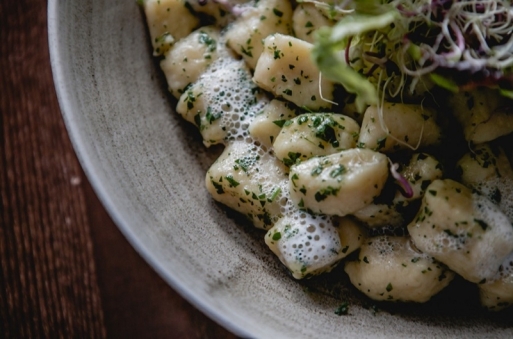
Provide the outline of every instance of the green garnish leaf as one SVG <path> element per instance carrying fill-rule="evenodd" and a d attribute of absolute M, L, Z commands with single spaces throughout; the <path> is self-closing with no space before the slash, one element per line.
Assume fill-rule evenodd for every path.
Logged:
<path fill-rule="evenodd" d="M 360 112 L 368 105 L 374 105 L 378 103 L 378 93 L 375 87 L 366 77 L 350 67 L 343 58 L 343 52 L 348 45 L 349 38 L 374 30 L 378 30 L 388 26 L 394 22 L 399 16 L 399 12 L 391 7 L 390 10 L 380 15 L 369 15 L 357 13 L 353 15 L 349 15 L 343 18 L 334 27 L 322 27 L 317 33 L 316 40 L 312 53 L 313 59 L 321 71 L 322 75 L 333 81 L 340 83 L 348 92 L 356 94 L 355 105 Z"/>
<path fill-rule="evenodd" d="M 439 74 L 435 73 L 430 73 L 432 74 L 429 74 L 430 79 L 437 85 L 454 93 L 456 93 L 459 91 L 459 87 L 454 81 Z"/>

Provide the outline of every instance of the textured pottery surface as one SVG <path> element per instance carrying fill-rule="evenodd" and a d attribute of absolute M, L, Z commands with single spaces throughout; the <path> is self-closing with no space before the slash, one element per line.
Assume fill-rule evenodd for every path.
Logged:
<path fill-rule="evenodd" d="M 208 315 L 235 333 L 245 337 L 273 338 L 408 337 L 449 337 L 482 338 L 513 337 L 511 311 L 507 315 L 487 315 L 476 306 L 477 291 L 463 284 L 470 296 L 465 297 L 456 286 L 442 294 L 448 301 L 437 299 L 428 305 L 378 305 L 378 312 L 372 303 L 349 286 L 340 269 L 338 279 L 335 275 L 301 284 L 289 277 L 264 244 L 263 233 L 255 230 L 211 200 L 204 186 L 204 174 L 221 149 L 205 150 L 196 130 L 173 113 L 174 102 L 166 92 L 166 85 L 157 63 L 153 58 L 142 12 L 134 0 L 113 0 L 53 1 L 49 5 L 50 46 L 56 86 L 64 117 L 79 158 L 96 191 L 120 229 L 139 252 L 169 284 Z M 340 316 L 334 312 L 344 300 L 349 302 L 349 314 Z M 315 285 L 326 293 L 315 292 Z"/>

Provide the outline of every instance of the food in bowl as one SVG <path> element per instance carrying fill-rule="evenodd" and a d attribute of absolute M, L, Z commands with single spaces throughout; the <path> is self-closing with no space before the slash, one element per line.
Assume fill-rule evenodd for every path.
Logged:
<path fill-rule="evenodd" d="M 330 272 L 341 264 L 353 285 L 372 300 L 425 302 L 449 285 L 456 275 L 478 285 L 482 305 L 491 310 L 501 310 L 513 303 L 513 225 L 511 148 L 508 136 L 513 130 L 511 72 L 511 28 L 495 24 L 484 33 L 468 17 L 493 13 L 494 20 L 504 23 L 513 17 L 509 4 L 495 1 L 461 1 L 433 3 L 429 1 L 344 1 L 340 2 L 264 0 L 247 1 L 167 0 L 143 0 L 154 54 L 159 58 L 170 92 L 177 99 L 176 112 L 199 129 L 205 146 L 224 145 L 224 151 L 206 173 L 206 188 L 215 200 L 245 215 L 254 226 L 265 231 L 264 241 L 296 280 Z"/>

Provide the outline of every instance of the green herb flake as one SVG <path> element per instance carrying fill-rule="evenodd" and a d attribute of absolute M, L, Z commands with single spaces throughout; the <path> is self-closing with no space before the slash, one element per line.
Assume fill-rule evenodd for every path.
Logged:
<path fill-rule="evenodd" d="M 322 172 L 324 168 L 322 165 L 318 165 L 317 167 L 313 168 L 310 174 L 315 177 L 316 176 L 320 175 Z"/>
<path fill-rule="evenodd" d="M 291 177 L 292 184 L 293 184 L 295 188 L 296 186 L 295 180 L 299 179 L 299 177 L 297 173 L 294 173 Z"/>
<path fill-rule="evenodd" d="M 278 8 L 273 8 L 273 12 L 276 16 L 281 17 L 283 16 L 283 12 L 277 9 Z"/>
<path fill-rule="evenodd" d="M 303 208 L 304 208 L 304 202 L 302 198 L 301 199 L 299 203 L 298 202 L 298 207 Z"/>
<path fill-rule="evenodd" d="M 272 237 L 273 242 L 274 241 L 277 241 L 281 239 L 281 237 L 282 237 L 280 232 L 275 232 Z"/>
<path fill-rule="evenodd" d="M 211 124 L 215 121 L 221 118 L 223 114 L 222 111 L 214 112 L 213 114 L 212 109 L 210 106 L 207 109 L 206 115 L 205 117 L 208 123 Z"/>
<path fill-rule="evenodd" d="M 391 283 L 387 283 L 389 284 L 386 286 L 386 291 L 389 292 L 393 290 L 393 287 Z"/>
<path fill-rule="evenodd" d="M 273 192 L 271 196 L 268 200 L 269 202 L 273 202 L 281 193 L 281 188 L 279 187 L 277 188 L 276 188 L 274 192 Z"/>
<path fill-rule="evenodd" d="M 380 149 L 384 148 L 386 143 L 387 137 L 384 137 L 377 140 L 377 145 L 376 150 L 380 150 Z"/>
<path fill-rule="evenodd" d="M 340 163 L 337 167 L 330 172 L 330 177 L 335 178 L 342 175 L 347 172 L 346 168 L 342 165 Z"/>
<path fill-rule="evenodd" d="M 204 44 L 208 47 L 206 51 L 211 52 L 215 51 L 216 47 L 216 40 L 215 40 L 206 33 L 201 31 L 198 38 L 200 43 Z"/>
<path fill-rule="evenodd" d="M 211 178 L 211 182 L 215 189 L 216 189 L 216 193 L 219 194 L 223 194 L 225 193 L 223 187 L 220 183 L 217 182 L 212 179 Z"/>
<path fill-rule="evenodd" d="M 301 153 L 295 152 L 288 152 L 288 158 L 284 158 L 283 161 L 284 164 L 289 167 L 297 163 L 299 163 L 301 155 Z"/>
<path fill-rule="evenodd" d="M 250 46 L 249 45 L 247 49 L 245 49 L 242 45 L 241 48 L 241 53 L 249 57 L 253 57 L 251 50 L 253 48 Z"/>
<path fill-rule="evenodd" d="M 253 165 L 259 160 L 259 156 L 253 157 L 255 156 L 245 156 L 235 160 L 235 163 L 240 166 L 240 167 L 243 171 L 247 173 L 248 169 Z"/>
<path fill-rule="evenodd" d="M 484 221 L 483 220 L 474 218 L 474 221 L 484 230 L 482 231 L 486 231 L 488 229 L 489 225 Z"/>
<path fill-rule="evenodd" d="M 349 307 L 349 303 L 347 302 L 343 302 L 335 311 L 334 313 L 339 316 L 346 315 L 348 315 Z"/>
<path fill-rule="evenodd" d="M 194 116 L 194 121 L 197 127 L 199 127 L 201 130 L 201 116 L 199 113 Z"/>
<path fill-rule="evenodd" d="M 229 175 L 225 176 L 225 177 L 228 182 L 229 182 L 231 188 L 232 187 L 236 187 L 241 184 L 235 180 L 232 175 Z"/>
<path fill-rule="evenodd" d="M 282 128 L 287 120 L 276 120 L 272 121 L 274 124 L 281 128 Z"/>

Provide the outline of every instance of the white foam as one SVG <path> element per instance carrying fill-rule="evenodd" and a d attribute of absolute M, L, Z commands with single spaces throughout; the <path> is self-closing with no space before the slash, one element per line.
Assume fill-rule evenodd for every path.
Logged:
<path fill-rule="evenodd" d="M 293 220 L 287 232 L 284 232 L 283 237 L 290 237 L 289 241 L 283 241 L 280 245 L 281 256 L 288 262 L 300 261 L 313 270 L 325 266 L 325 263 L 333 263 L 333 258 L 338 257 L 341 246 L 339 235 L 337 230 L 333 225 L 331 219 L 325 217 L 313 216 L 304 212 L 299 212 L 294 215 Z"/>
<path fill-rule="evenodd" d="M 513 182 L 508 178 L 496 176 L 485 181 L 479 183 L 477 189 L 492 200 L 500 199 L 499 202 L 495 201 L 501 210 L 508 218 L 513 223 Z"/>
<path fill-rule="evenodd" d="M 243 61 L 234 59 L 230 57 L 221 57 L 214 62 L 198 80 L 212 88 L 206 88 L 203 94 L 210 110 L 214 114 L 222 114 L 220 124 L 227 133 L 226 140 L 241 140 L 249 136 L 248 128 L 255 115 L 259 113 L 268 102 L 264 95 L 259 94 L 259 89 L 251 80 L 251 74 L 245 65 Z"/>

